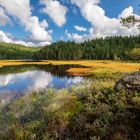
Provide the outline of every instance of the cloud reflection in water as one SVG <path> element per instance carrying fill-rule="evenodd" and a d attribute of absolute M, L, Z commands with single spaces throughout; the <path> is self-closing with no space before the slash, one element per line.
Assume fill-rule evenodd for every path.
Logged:
<path fill-rule="evenodd" d="M 0 99 L 2 103 L 3 104 L 4 104 L 10 101 L 15 98 L 19 97 L 24 94 L 27 93 L 37 91 L 49 88 L 49 87 L 53 87 L 54 88 L 59 89 L 71 86 L 81 82 L 83 78 L 81 77 L 73 77 L 69 78 L 66 76 L 62 78 L 55 76 L 49 72 L 47 72 L 40 70 L 34 70 L 36 71 L 31 71 L 20 73 L 10 74 L 4 75 L 0 75 Z"/>

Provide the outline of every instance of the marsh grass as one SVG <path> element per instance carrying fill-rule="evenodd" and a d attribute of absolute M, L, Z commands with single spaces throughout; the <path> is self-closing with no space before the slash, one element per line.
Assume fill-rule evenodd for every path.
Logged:
<path fill-rule="evenodd" d="M 0 67 L 7 66 L 25 65 L 49 65 L 47 64 L 56 65 L 77 65 L 87 67 L 85 68 L 72 68 L 65 71 L 68 72 L 69 75 L 73 75 L 86 76 L 90 75 L 104 77 L 104 76 L 107 77 L 115 74 L 126 73 L 130 72 L 139 71 L 140 67 L 140 64 L 138 63 L 123 62 L 102 60 L 98 61 L 92 60 L 74 61 L 44 61 L 32 62 L 16 60 L 1 60 L 0 63 Z"/>

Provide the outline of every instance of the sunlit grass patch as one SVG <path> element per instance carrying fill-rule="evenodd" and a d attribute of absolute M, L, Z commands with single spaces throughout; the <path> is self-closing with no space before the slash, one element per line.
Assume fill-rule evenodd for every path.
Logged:
<path fill-rule="evenodd" d="M 132 102 L 136 105 L 140 107 L 140 96 L 137 96 L 132 98 Z"/>
<path fill-rule="evenodd" d="M 125 63 L 121 62 L 105 61 L 83 61 L 79 62 L 79 65 L 85 66 L 90 68 L 85 69 L 81 68 L 79 68 L 69 69 L 68 72 L 73 74 L 75 73 L 87 75 L 102 76 L 100 77 L 105 76 L 111 76 L 111 75 L 123 73 L 130 72 L 138 71 L 140 66 L 139 65 L 138 63 Z"/>
<path fill-rule="evenodd" d="M 112 89 L 114 87 L 115 81 L 114 79 L 99 79 L 101 80 L 97 79 L 96 81 L 96 78 L 93 82 L 93 86 L 97 91 L 101 91 L 105 89 Z"/>
<path fill-rule="evenodd" d="M 91 68 L 71 68 L 67 70 L 67 71 L 69 75 L 78 76 L 86 76 L 90 74 L 89 71 L 90 73 Z"/>
<path fill-rule="evenodd" d="M 45 112 L 50 114 L 50 113 L 57 116 L 58 118 L 59 116 L 62 120 L 62 118 L 68 121 L 69 117 L 70 117 L 78 112 L 80 108 L 81 108 L 80 103 L 77 102 L 77 98 L 75 94 L 70 94 L 69 95 L 67 90 L 61 90 L 57 92 L 53 98 L 52 98 L 47 106 L 43 106 L 43 109 Z"/>
<path fill-rule="evenodd" d="M 50 63 L 48 61 L 42 62 L 43 61 L 39 62 L 29 61 L 15 60 L 1 60 L 0 63 L 0 67 L 7 66 L 12 66 L 25 65 L 47 65 Z"/>
<path fill-rule="evenodd" d="M 93 70 L 89 73 L 94 77 L 99 78 L 108 78 L 119 79 L 121 76 L 122 72 L 121 72 L 117 70 L 115 70 L 111 68 L 97 68 Z"/>

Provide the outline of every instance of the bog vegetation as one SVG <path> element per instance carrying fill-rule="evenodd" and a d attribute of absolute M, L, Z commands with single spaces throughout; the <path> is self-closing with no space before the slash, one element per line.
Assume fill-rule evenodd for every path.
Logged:
<path fill-rule="evenodd" d="M 57 139 L 66 140 L 138 140 L 140 137 L 140 93 L 136 92 L 126 92 L 128 91 L 115 92 L 113 88 L 116 79 L 104 78 L 99 79 L 94 79 L 94 81 L 86 81 L 81 85 L 67 89 L 56 91 L 57 90 L 48 89 L 47 91 L 43 91 L 39 93 L 32 93 L 27 95 L 4 107 L 0 111 L 0 139 L 3 140 L 53 140 Z"/>

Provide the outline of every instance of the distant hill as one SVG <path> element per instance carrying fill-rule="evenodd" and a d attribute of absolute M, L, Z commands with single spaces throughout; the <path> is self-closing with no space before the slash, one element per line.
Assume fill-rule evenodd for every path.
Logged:
<path fill-rule="evenodd" d="M 34 55 L 34 53 L 40 49 L 40 48 L 31 47 L 27 47 L 22 45 L 16 44 L 6 43 L 0 42 L 0 59 L 32 59 Z"/>

